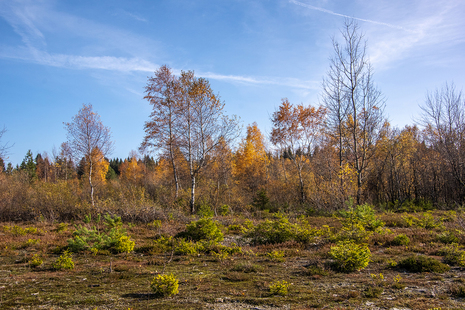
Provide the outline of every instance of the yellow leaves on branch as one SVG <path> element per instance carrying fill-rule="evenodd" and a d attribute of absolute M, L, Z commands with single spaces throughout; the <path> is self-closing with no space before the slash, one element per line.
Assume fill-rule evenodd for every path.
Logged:
<path fill-rule="evenodd" d="M 103 154 L 98 148 L 94 148 L 91 153 L 90 158 L 86 155 L 85 171 L 87 176 L 90 170 L 90 162 L 92 162 L 92 175 L 91 175 L 93 182 L 105 182 L 109 166 L 109 162 L 105 159 Z"/>
<path fill-rule="evenodd" d="M 144 168 L 143 166 L 138 164 L 137 158 L 133 157 L 129 160 L 126 159 L 120 166 L 121 179 L 132 183 L 137 183 L 141 182 L 142 178 L 143 178 Z"/>
<path fill-rule="evenodd" d="M 266 170 L 266 166 L 269 162 L 264 143 L 264 138 L 255 122 L 247 127 L 247 136 L 241 143 L 239 148 L 236 153 L 235 157 L 233 173 L 238 180 L 244 180 L 260 178 L 261 179 L 265 177 Z"/>

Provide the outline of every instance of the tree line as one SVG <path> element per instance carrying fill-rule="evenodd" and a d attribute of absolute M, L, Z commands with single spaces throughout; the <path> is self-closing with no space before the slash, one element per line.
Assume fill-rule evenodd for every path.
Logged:
<path fill-rule="evenodd" d="M 109 128 L 104 126 L 91 105 L 85 105 L 69 123 L 64 123 L 68 138 L 52 156 L 27 153 L 22 163 L 15 168 L 4 163 L 7 146 L 0 147 L 0 204 L 2 217 L 23 216 L 74 217 L 73 210 L 84 212 L 97 209 L 117 210 L 129 216 L 148 218 L 157 210 L 189 211 L 193 213 L 204 207 L 216 209 L 226 205 L 236 211 L 296 209 L 303 211 L 315 210 L 332 211 L 343 207 L 345 201 L 353 199 L 359 204 L 367 202 L 389 209 L 447 207 L 463 205 L 465 195 L 465 142 L 465 100 L 453 84 L 447 84 L 427 94 L 418 123 L 400 129 L 392 127 L 384 115 L 385 99 L 373 81 L 373 70 L 366 54 L 366 42 L 357 24 L 352 20 L 346 20 L 341 30 L 342 42 L 333 39 L 333 52 L 327 73 L 322 82 L 322 101 L 317 105 L 294 104 L 284 99 L 271 117 L 272 131 L 267 138 L 254 122 L 246 127 L 246 136 L 236 143 L 241 131 L 238 117 L 225 115 L 223 101 L 212 90 L 208 80 L 196 77 L 192 71 L 183 72 L 177 77 L 168 66 L 162 66 L 148 80 L 144 97 L 152 107 L 152 112 L 144 125 L 145 135 L 138 152 L 133 151 L 127 159 L 109 159 L 113 145 Z"/>

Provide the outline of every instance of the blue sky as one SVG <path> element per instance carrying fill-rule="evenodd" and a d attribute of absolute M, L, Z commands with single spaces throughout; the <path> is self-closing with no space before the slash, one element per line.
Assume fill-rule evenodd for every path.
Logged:
<path fill-rule="evenodd" d="M 196 76 L 208 77 L 214 91 L 225 101 L 227 114 L 237 114 L 245 126 L 255 121 L 266 135 L 271 131 L 270 116 L 279 105 L 282 98 L 287 97 L 291 102 L 317 105 L 320 99 L 322 79 L 326 74 L 333 51 L 331 37 L 338 38 L 345 16 L 357 19 L 367 41 L 370 60 L 374 68 L 374 80 L 386 99 L 386 114 L 392 125 L 400 127 L 413 123 L 420 113 L 418 106 L 423 103 L 427 91 L 431 91 L 447 82 L 454 82 L 459 90 L 465 85 L 465 1 L 393 0 L 200 0 L 141 1 L 103 0 L 60 1 L 56 0 L 0 0 L 0 126 L 8 129 L 1 142 L 15 144 L 10 150 L 9 160 L 15 165 L 20 163 L 29 148 L 34 154 L 46 152 L 51 155 L 67 137 L 62 122 L 69 122 L 84 103 L 91 103 L 106 126 L 111 128 L 116 147 L 111 157 L 127 157 L 130 151 L 137 149 L 144 135 L 143 126 L 150 113 L 150 106 L 143 98 L 147 79 L 160 65 L 167 64 L 177 72 L 194 69 Z"/>

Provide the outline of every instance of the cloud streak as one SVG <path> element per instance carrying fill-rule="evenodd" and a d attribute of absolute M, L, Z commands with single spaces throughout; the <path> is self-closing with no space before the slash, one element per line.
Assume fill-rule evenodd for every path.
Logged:
<path fill-rule="evenodd" d="M 344 17 L 345 18 L 349 18 L 365 22 L 386 26 L 395 29 L 407 31 L 411 31 L 402 27 L 397 25 L 366 19 L 359 18 L 334 12 L 323 8 L 310 5 L 294 0 L 289 0 L 289 2 L 309 9 L 318 11 L 322 12 L 336 16 Z"/>

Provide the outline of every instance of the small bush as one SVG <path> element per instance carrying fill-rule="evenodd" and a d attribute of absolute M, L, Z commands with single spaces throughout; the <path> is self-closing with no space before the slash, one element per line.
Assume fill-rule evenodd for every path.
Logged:
<path fill-rule="evenodd" d="M 192 241 L 187 241 L 183 239 L 179 239 L 175 246 L 175 254 L 182 255 L 197 255 L 201 249 L 199 249 L 199 245 L 196 243 Z"/>
<path fill-rule="evenodd" d="M 371 287 L 366 288 L 363 293 L 364 297 L 369 298 L 379 298 L 383 292 L 384 290 L 383 288 L 379 287 L 373 287 L 369 286 Z"/>
<path fill-rule="evenodd" d="M 462 267 L 465 267 L 465 251 L 461 249 L 461 245 L 460 247 L 457 243 L 453 243 L 451 244 L 446 246 L 439 251 L 440 255 L 444 256 L 444 262 L 450 265 L 454 265 Z"/>
<path fill-rule="evenodd" d="M 215 215 L 214 212 L 208 204 L 203 204 L 198 208 L 197 215 L 198 215 L 203 218 L 210 218 L 214 216 Z"/>
<path fill-rule="evenodd" d="M 68 229 L 68 224 L 66 223 L 60 223 L 55 230 L 58 233 L 66 232 Z"/>
<path fill-rule="evenodd" d="M 441 242 L 445 244 L 459 243 L 459 239 L 458 235 L 460 234 L 460 231 L 456 230 L 454 231 L 445 231 L 437 235 L 437 239 Z"/>
<path fill-rule="evenodd" d="M 134 247 L 134 241 L 131 241 L 127 235 L 126 230 L 122 228 L 123 224 L 120 217 L 107 215 L 104 216 L 106 228 L 101 230 L 95 226 L 90 229 L 84 226 L 76 226 L 76 229 L 73 233 L 73 238 L 68 240 L 69 249 L 74 252 L 78 252 L 86 250 L 92 250 L 93 248 L 99 250 L 106 250 L 116 252 L 130 252 Z M 85 222 L 88 223 L 92 222 L 90 215 L 85 217 Z M 95 222 L 100 222 L 100 215 Z"/>
<path fill-rule="evenodd" d="M 443 273 L 450 270 L 450 268 L 448 265 L 444 264 L 433 258 L 422 255 L 413 255 L 415 256 L 410 256 L 398 262 L 397 266 L 400 268 L 405 269 L 411 272 L 430 272 Z"/>
<path fill-rule="evenodd" d="M 272 261 L 277 262 L 283 262 L 285 261 L 284 256 L 284 251 L 280 251 L 276 250 L 271 252 L 270 252 L 265 255 Z"/>
<path fill-rule="evenodd" d="M 74 263 L 70 254 L 69 251 L 65 251 L 52 265 L 52 266 L 55 270 L 70 269 L 74 269 Z"/>
<path fill-rule="evenodd" d="M 274 295 L 285 296 L 288 294 L 288 290 L 290 285 L 288 282 L 284 281 L 278 281 L 269 285 L 269 288 L 270 294 Z"/>
<path fill-rule="evenodd" d="M 372 231 L 376 230 L 376 228 L 382 227 L 385 223 L 380 220 L 375 214 L 373 206 L 367 205 L 369 204 L 357 205 L 354 209 L 353 204 L 353 198 L 351 198 L 345 203 L 349 206 L 347 211 L 340 211 L 340 214 L 343 218 L 343 226 L 350 227 L 355 225 L 360 224 L 366 229 Z"/>
<path fill-rule="evenodd" d="M 222 216 L 226 216 L 232 213 L 231 212 L 231 211 L 229 206 L 227 205 L 222 205 L 219 209 L 219 214 Z"/>
<path fill-rule="evenodd" d="M 270 200 L 265 190 L 264 189 L 260 189 L 262 190 L 259 190 L 253 200 L 252 205 L 254 207 L 259 210 L 269 210 L 270 208 Z"/>
<path fill-rule="evenodd" d="M 130 241 L 130 237 L 126 236 L 121 236 L 118 240 L 118 241 L 114 247 L 117 252 L 122 253 L 129 253 L 134 250 L 135 242 L 131 240 Z"/>
<path fill-rule="evenodd" d="M 405 285 L 401 283 L 402 277 L 398 274 L 397 273 L 396 277 L 393 278 L 393 284 L 391 286 L 392 288 L 397 289 L 404 289 L 405 287 Z"/>
<path fill-rule="evenodd" d="M 173 274 L 162 275 L 160 274 L 153 279 L 150 285 L 151 288 L 157 296 L 161 297 L 165 297 L 177 294 L 179 293 L 178 288 L 179 287 L 178 280 Z"/>
<path fill-rule="evenodd" d="M 408 246 L 410 242 L 410 239 L 404 234 L 399 234 L 393 239 L 392 244 L 399 246 Z"/>
<path fill-rule="evenodd" d="M 351 272 L 363 269 L 368 266 L 371 257 L 371 253 L 367 245 L 361 245 L 349 240 L 344 241 L 339 241 L 336 245 L 331 247 L 329 254 L 335 261 L 333 267 L 338 270 L 344 272 Z"/>
<path fill-rule="evenodd" d="M 186 226 L 186 231 L 180 234 L 183 237 L 189 238 L 195 241 L 199 241 L 203 240 L 212 241 L 218 242 L 223 240 L 223 234 L 220 229 L 217 223 L 210 218 L 202 218 L 197 221 L 192 222 Z"/>
<path fill-rule="evenodd" d="M 41 266 L 43 264 L 43 260 L 38 254 L 34 254 L 30 261 L 29 260 L 29 265 L 30 267 L 35 268 Z"/>

